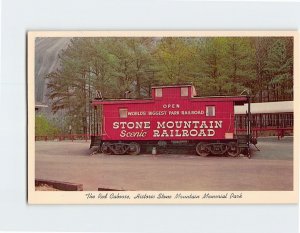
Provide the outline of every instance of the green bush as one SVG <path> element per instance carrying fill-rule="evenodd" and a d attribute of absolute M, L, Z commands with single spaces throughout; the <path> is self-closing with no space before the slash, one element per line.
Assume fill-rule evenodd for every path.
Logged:
<path fill-rule="evenodd" d="M 59 128 L 55 127 L 45 116 L 41 115 L 37 116 L 36 115 L 35 122 L 35 135 L 38 136 L 51 136 L 59 134 L 60 132 Z"/>

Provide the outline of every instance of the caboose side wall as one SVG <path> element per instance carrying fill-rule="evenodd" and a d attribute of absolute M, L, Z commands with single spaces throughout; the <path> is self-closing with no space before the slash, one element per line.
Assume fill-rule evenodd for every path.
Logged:
<path fill-rule="evenodd" d="M 220 140 L 225 139 L 225 135 L 232 135 L 234 132 L 234 104 L 233 100 L 224 98 L 218 98 L 218 101 L 212 101 L 216 99 L 207 100 L 200 98 L 193 98 L 189 97 L 179 98 L 173 98 L 180 95 L 180 88 L 173 90 L 173 93 L 163 92 L 163 97 L 154 100 L 140 101 L 128 101 L 108 102 L 103 102 L 103 124 L 102 141 L 111 140 L 133 141 L 154 140 Z M 215 106 L 215 116 L 207 116 L 206 111 L 209 106 Z M 127 114 L 120 117 L 120 111 Z"/>

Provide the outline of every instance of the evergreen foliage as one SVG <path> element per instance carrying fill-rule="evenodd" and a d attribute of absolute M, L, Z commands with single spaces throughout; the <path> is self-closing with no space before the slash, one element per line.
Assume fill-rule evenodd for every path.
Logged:
<path fill-rule="evenodd" d="M 67 48 L 60 53 L 60 68 L 46 76 L 48 80 L 48 96 L 51 101 L 51 108 L 54 113 L 62 110 L 67 113 L 66 124 L 71 125 L 77 133 L 89 133 L 89 121 L 91 113 L 90 102 L 95 96 L 96 90 L 101 91 L 103 98 L 125 98 L 125 91 L 130 91 L 130 98 L 144 98 L 150 96 L 151 85 L 193 83 L 196 88 L 198 95 L 204 96 L 209 95 L 238 95 L 245 90 L 249 90 L 253 101 L 270 101 L 293 100 L 293 38 L 269 37 L 217 37 L 201 38 L 169 37 L 158 38 L 126 37 L 116 37 L 112 38 L 73 38 Z"/>

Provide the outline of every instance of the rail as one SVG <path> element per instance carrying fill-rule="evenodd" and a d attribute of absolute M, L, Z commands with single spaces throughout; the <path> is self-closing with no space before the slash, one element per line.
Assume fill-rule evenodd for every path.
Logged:
<path fill-rule="evenodd" d="M 253 131 L 253 136 L 258 139 L 259 133 L 266 131 L 272 131 L 277 132 L 277 134 L 278 140 L 279 140 L 285 136 L 285 132 L 288 131 L 293 131 L 293 127 L 284 127 L 279 128 L 273 127 L 267 127 L 259 128 L 253 127 L 255 128 L 251 128 L 252 133 Z M 247 131 L 247 129 L 241 128 L 240 128 L 236 130 L 239 132 Z"/>

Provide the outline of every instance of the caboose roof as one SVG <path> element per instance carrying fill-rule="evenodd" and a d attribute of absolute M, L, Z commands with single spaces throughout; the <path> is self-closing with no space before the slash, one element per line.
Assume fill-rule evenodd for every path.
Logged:
<path fill-rule="evenodd" d="M 154 86 L 150 87 L 153 89 L 162 88 L 172 88 L 177 87 L 175 88 L 179 87 L 177 88 L 182 87 L 190 87 L 194 86 L 190 84 L 185 84 L 181 85 L 179 84 L 176 84 L 172 85 L 168 85 Z"/>
<path fill-rule="evenodd" d="M 154 93 L 155 89 L 173 88 L 176 89 L 176 88 L 189 87 L 189 89 L 191 89 L 195 86 L 191 84 L 171 84 L 169 85 L 165 85 L 153 86 L 151 87 L 152 91 L 152 96 L 153 97 L 140 99 L 134 98 L 111 99 L 97 99 L 93 100 L 93 104 L 122 104 L 127 103 L 125 104 L 148 103 L 152 103 L 156 101 L 155 95 Z M 190 96 L 188 99 L 191 101 L 199 101 L 203 102 L 205 101 L 218 102 L 231 101 L 235 102 L 235 105 L 243 105 L 243 104 L 248 102 L 248 100 L 247 96 L 197 96 L 195 90 L 192 90 L 192 95 L 190 92 Z M 174 100 L 176 100 L 177 96 L 174 96 Z M 168 99 L 172 96 L 168 95 Z"/>
<path fill-rule="evenodd" d="M 234 101 L 236 105 L 241 105 L 247 102 L 248 98 L 247 96 L 195 96 L 197 97 L 192 97 L 188 100 L 192 101 L 211 102 Z M 127 99 L 101 99 L 103 100 L 98 99 L 94 100 L 93 103 L 94 104 L 117 104 L 124 103 L 128 104 L 145 103 L 151 103 L 155 101 L 153 98 L 135 99 L 129 98 Z"/>

